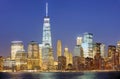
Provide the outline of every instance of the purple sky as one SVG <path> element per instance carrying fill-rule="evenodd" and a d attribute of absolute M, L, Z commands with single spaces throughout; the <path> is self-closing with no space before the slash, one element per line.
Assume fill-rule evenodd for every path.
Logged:
<path fill-rule="evenodd" d="M 49 15 L 51 19 L 52 41 L 53 41 L 54 49 L 55 50 L 56 43 L 58 39 L 61 39 L 63 44 L 63 48 L 65 46 L 69 47 L 72 52 L 74 46 L 76 42 L 76 37 L 83 34 L 85 32 L 89 32 L 93 33 L 94 37 L 94 41 L 99 42 L 105 43 L 106 45 L 113 44 L 115 45 L 118 40 L 120 40 L 120 0 L 4 0 L 0 0 L 0 48 L 0 55 L 6 56 L 10 55 L 10 47 L 11 41 L 16 40 L 20 40 L 24 42 L 25 48 L 26 50 L 27 48 L 27 44 L 31 41 L 33 40 L 39 42 L 37 43 L 41 43 L 42 37 L 43 19 L 45 15 L 45 5 L 46 1 L 49 3 Z"/>

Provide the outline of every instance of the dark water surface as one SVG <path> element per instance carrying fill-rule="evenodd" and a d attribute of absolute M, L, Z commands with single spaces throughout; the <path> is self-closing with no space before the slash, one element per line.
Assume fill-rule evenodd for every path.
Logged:
<path fill-rule="evenodd" d="M 28 73 L 22 72 L 24 73 L 20 72 L 12 73 L 0 72 L 0 79 L 120 79 L 120 72 L 48 72 L 34 73 L 30 73 L 26 72 Z"/>

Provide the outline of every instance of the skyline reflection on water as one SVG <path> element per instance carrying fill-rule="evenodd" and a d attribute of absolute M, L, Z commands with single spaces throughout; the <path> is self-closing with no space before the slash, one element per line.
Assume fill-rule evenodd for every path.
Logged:
<path fill-rule="evenodd" d="M 120 72 L 49 72 L 35 73 L 27 73 L 23 72 L 22 74 L 22 72 L 12 73 L 7 73 L 1 72 L 0 75 L 0 79 L 120 79 Z"/>

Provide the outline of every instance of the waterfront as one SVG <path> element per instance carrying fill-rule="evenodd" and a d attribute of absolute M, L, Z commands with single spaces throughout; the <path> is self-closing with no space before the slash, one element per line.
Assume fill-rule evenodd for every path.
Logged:
<path fill-rule="evenodd" d="M 33 73 L 29 72 L 13 72 L 9 73 L 5 72 L 0 72 L 0 79 L 120 79 L 120 72 L 43 72 L 39 73 L 37 72 Z"/>

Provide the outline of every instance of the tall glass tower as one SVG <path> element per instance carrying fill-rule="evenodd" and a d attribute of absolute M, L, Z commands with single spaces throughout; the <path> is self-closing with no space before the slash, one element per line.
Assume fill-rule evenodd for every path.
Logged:
<path fill-rule="evenodd" d="M 93 58 L 93 34 L 91 33 L 86 33 L 88 32 L 84 33 L 82 47 L 83 47 L 84 55 L 85 59 L 87 57 Z"/>
<path fill-rule="evenodd" d="M 42 69 L 45 70 L 50 70 L 54 68 L 52 68 L 54 64 L 53 52 L 52 47 L 51 31 L 50 26 L 50 19 L 48 15 L 48 3 L 46 3 L 46 16 L 44 18 L 43 28 L 43 32 L 42 43 L 40 47 L 42 50 L 42 54 L 41 52 L 42 56 Z"/>
<path fill-rule="evenodd" d="M 46 3 L 46 15 L 44 19 L 43 28 L 43 34 L 42 43 L 44 47 L 52 47 L 51 33 L 50 24 L 50 19 L 48 15 L 48 3 Z"/>

